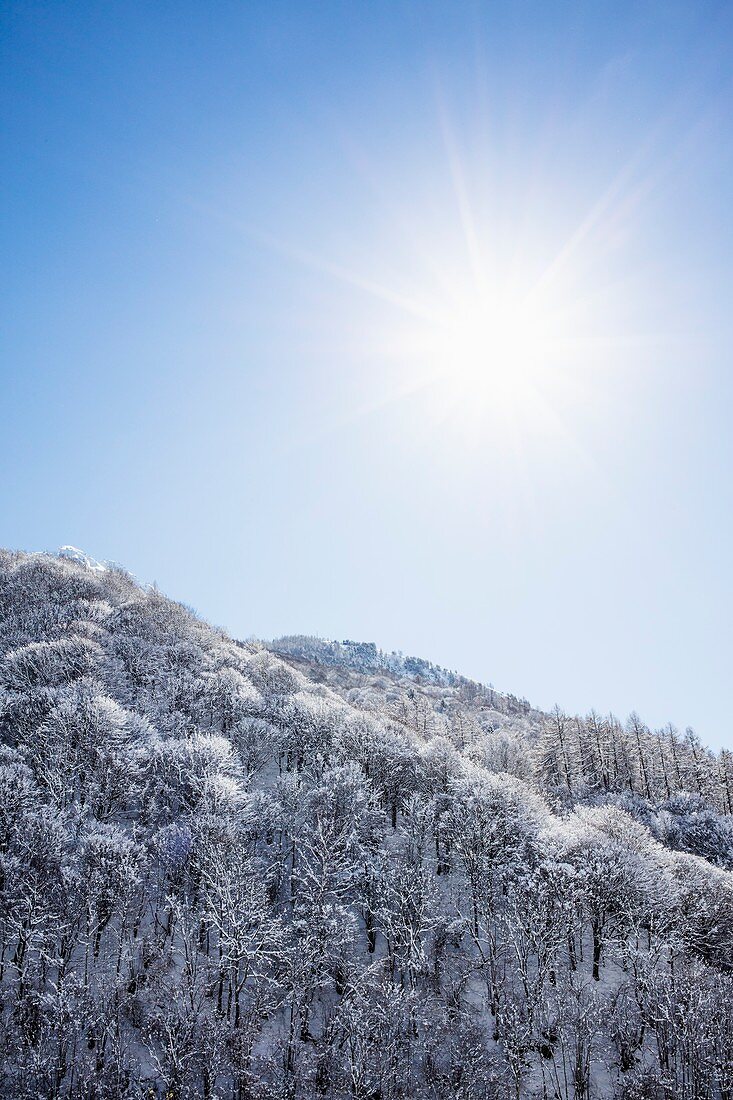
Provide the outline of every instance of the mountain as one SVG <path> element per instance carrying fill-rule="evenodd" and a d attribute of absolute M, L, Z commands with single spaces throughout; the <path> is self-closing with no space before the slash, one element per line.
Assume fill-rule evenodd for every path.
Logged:
<path fill-rule="evenodd" d="M 0 551 L 0 1092 L 4 1098 L 191 1098 L 355 1100 L 612 1097 L 640 1100 L 733 1097 L 733 764 L 729 753 L 709 753 L 692 732 L 651 731 L 639 720 L 545 714 L 523 701 L 417 659 L 382 653 L 374 644 L 291 637 L 269 643 L 236 641 L 124 572 L 66 547 L 59 556 Z"/>

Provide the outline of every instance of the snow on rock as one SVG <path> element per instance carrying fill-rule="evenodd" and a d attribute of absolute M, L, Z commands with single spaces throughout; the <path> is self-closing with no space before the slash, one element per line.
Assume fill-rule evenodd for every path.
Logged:
<path fill-rule="evenodd" d="M 105 572 L 107 567 L 81 550 L 71 545 L 61 546 L 57 556 L 73 561 L 94 572 Z"/>

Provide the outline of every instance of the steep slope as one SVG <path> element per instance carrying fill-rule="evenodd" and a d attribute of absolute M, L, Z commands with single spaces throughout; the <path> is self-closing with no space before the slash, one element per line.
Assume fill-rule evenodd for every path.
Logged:
<path fill-rule="evenodd" d="M 3 1097 L 298 1097 L 421 1098 L 530 1096 L 725 1097 L 733 1090 L 733 893 L 729 758 L 704 752 L 694 735 L 647 731 L 641 723 L 550 715 L 423 662 L 382 658 L 372 648 L 295 638 L 265 645 L 236 643 L 154 590 L 142 589 L 124 572 L 68 551 L 64 556 L 0 554 L 0 961 Z"/>

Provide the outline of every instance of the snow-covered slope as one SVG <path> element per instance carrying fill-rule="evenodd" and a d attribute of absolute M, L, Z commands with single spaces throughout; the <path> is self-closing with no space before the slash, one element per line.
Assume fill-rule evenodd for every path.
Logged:
<path fill-rule="evenodd" d="M 642 1097 L 725 1097 L 733 1087 L 733 847 L 730 816 L 733 773 L 728 756 L 707 753 L 692 734 L 647 730 L 639 720 L 540 714 L 527 704 L 423 662 L 383 655 L 374 647 L 290 637 L 268 646 L 237 643 L 123 572 L 66 549 L 60 557 L 0 552 L 0 1043 L 3 1097 L 329 1098 Z"/>

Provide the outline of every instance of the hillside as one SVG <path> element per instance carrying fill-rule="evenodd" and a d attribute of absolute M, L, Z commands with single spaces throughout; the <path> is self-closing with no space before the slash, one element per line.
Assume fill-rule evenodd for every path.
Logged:
<path fill-rule="evenodd" d="M 293 637 L 270 643 L 238 643 L 119 569 L 68 550 L 61 556 L 0 552 L 0 1047 L 3 1097 L 135 1098 L 433 1100 L 527 1097 L 721 1098 L 733 1095 L 733 761 L 705 750 L 692 731 L 648 730 L 639 719 L 540 713 L 523 701 L 417 659 L 382 653 L 371 644 Z"/>

